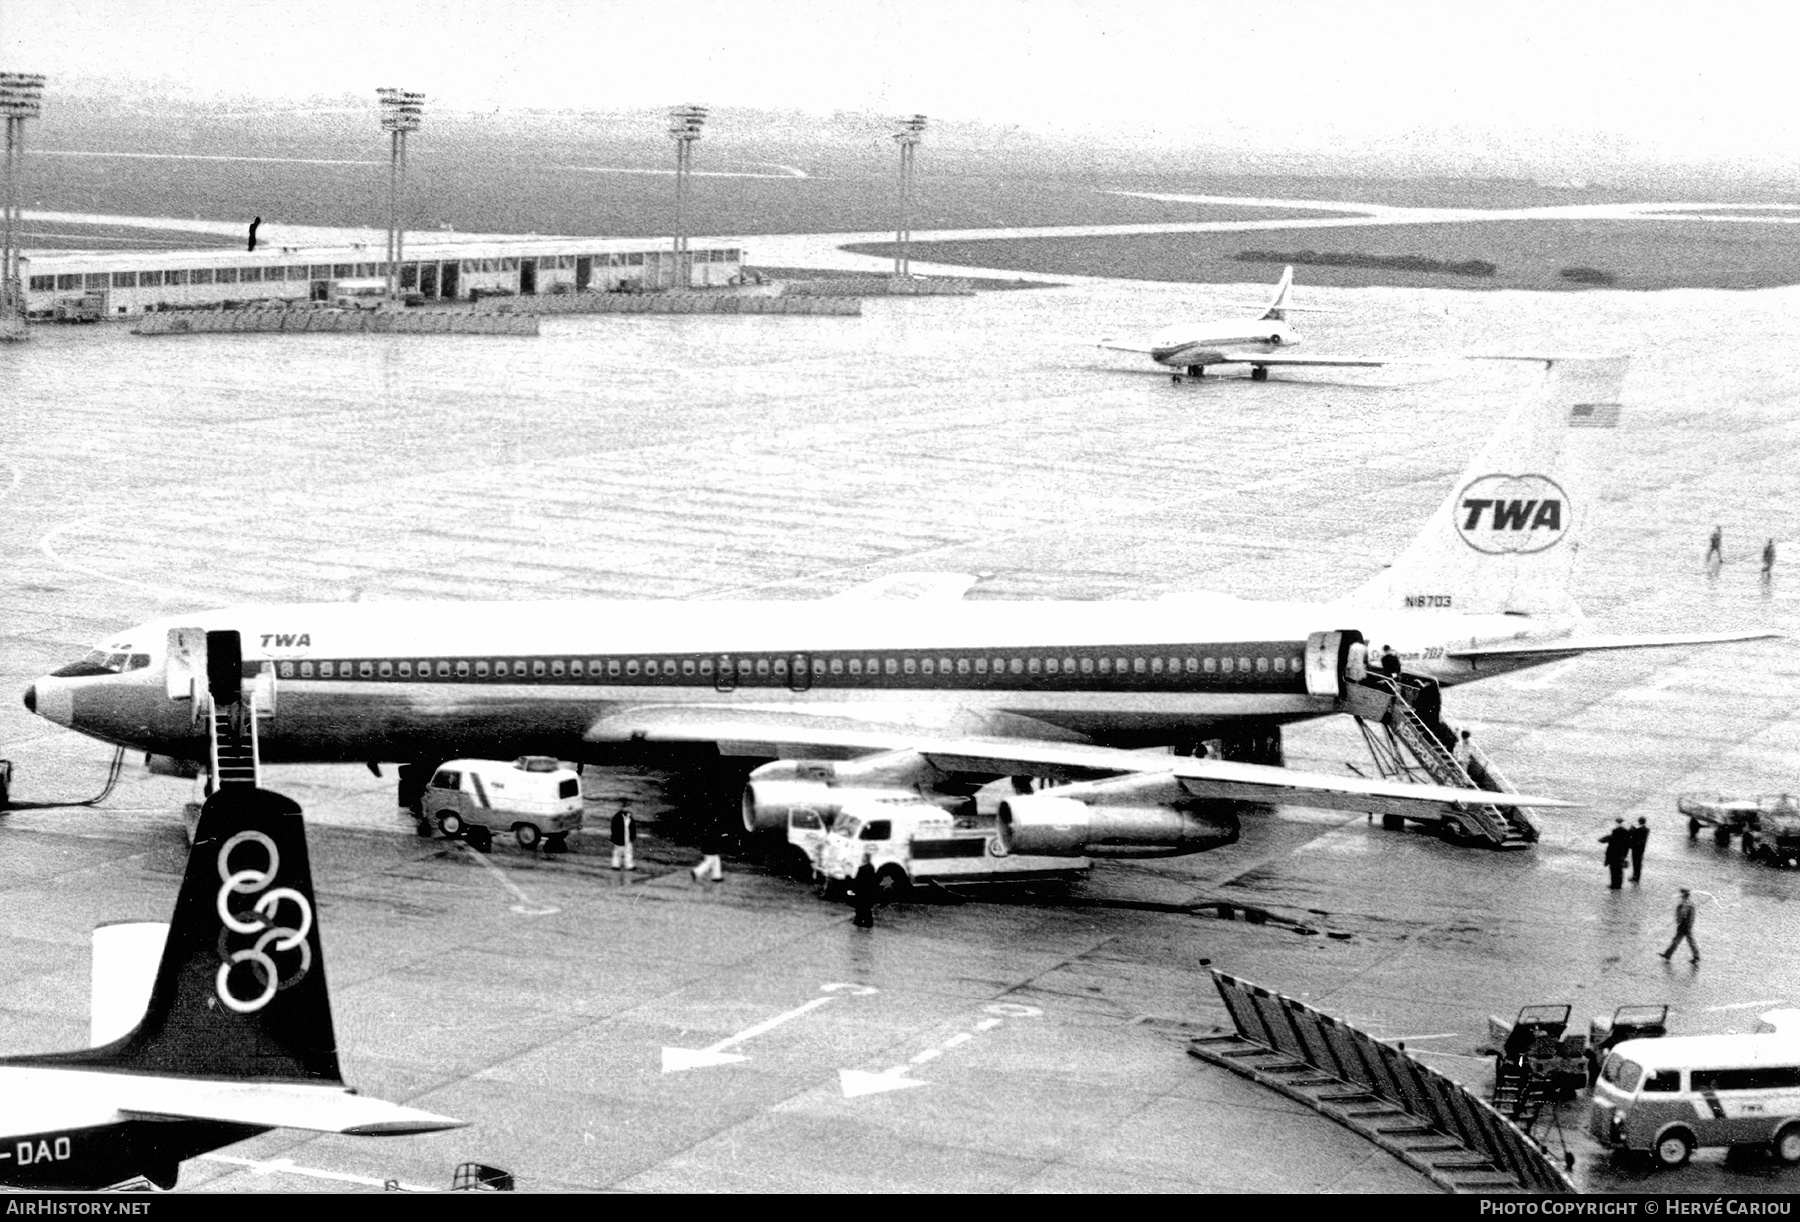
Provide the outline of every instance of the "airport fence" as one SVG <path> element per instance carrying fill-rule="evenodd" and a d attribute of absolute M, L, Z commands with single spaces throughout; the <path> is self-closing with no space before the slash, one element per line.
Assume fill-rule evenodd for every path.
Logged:
<path fill-rule="evenodd" d="M 1189 1046 L 1192 1054 L 1274 1087 L 1371 1139 L 1451 1191 L 1493 1191 L 1508 1188 L 1547 1193 L 1576 1193 L 1576 1186 L 1536 1143 L 1482 1099 L 1405 1053 L 1300 1002 L 1215 970 L 1211 974 L 1237 1031 L 1232 1036 L 1198 1038 Z"/>

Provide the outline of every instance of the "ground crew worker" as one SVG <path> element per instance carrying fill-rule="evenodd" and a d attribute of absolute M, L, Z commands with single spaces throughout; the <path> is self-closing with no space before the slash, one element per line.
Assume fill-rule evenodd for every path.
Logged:
<path fill-rule="evenodd" d="M 1722 551 L 1722 527 L 1716 524 L 1711 536 L 1705 562 L 1710 566 L 1722 565 L 1723 560 Z"/>
<path fill-rule="evenodd" d="M 1639 816 L 1636 826 L 1630 829 L 1630 856 L 1632 867 L 1631 880 L 1634 884 L 1640 882 L 1649 833 L 1646 816 Z"/>
<path fill-rule="evenodd" d="M 1762 554 L 1762 563 L 1761 576 L 1766 579 L 1772 575 L 1772 570 L 1776 555 L 1774 540 L 1770 537 L 1766 542 Z"/>
<path fill-rule="evenodd" d="M 1659 956 L 1668 961 L 1677 947 L 1685 938 L 1692 955 L 1691 963 L 1698 964 L 1700 956 L 1693 932 L 1696 909 L 1690 897 L 1690 889 L 1680 888 L 1680 897 L 1675 910 L 1676 930 L 1675 935 L 1670 944 Z"/>
<path fill-rule="evenodd" d="M 1470 731 L 1463 729 L 1460 733 L 1453 750 L 1453 756 L 1457 764 L 1467 772 L 1472 761 L 1472 747 Z"/>
<path fill-rule="evenodd" d="M 854 926 L 858 928 L 873 928 L 873 912 L 877 888 L 874 870 L 867 862 L 851 882 L 851 899 L 855 909 Z"/>
<path fill-rule="evenodd" d="M 1402 667 L 1400 658 L 1390 645 L 1383 645 L 1380 661 L 1380 669 L 1386 677 L 1397 680 L 1401 673 Z"/>
<path fill-rule="evenodd" d="M 709 850 L 691 870 L 694 881 L 699 882 L 710 878 L 715 883 L 723 881 L 722 852 L 719 835 L 715 832 L 708 842 Z"/>
<path fill-rule="evenodd" d="M 615 870 L 623 869 L 630 871 L 635 869 L 634 856 L 635 822 L 628 807 L 622 805 L 611 819 L 611 836 L 612 848 L 611 868 Z"/>
<path fill-rule="evenodd" d="M 1598 839 L 1606 845 L 1604 860 L 1610 872 L 1610 889 L 1621 889 L 1623 884 L 1623 873 L 1630 851 L 1631 833 L 1622 817 L 1617 817 L 1613 830 Z"/>

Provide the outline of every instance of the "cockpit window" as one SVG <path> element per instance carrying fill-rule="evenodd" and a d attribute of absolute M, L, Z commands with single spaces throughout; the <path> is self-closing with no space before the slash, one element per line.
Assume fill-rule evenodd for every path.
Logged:
<path fill-rule="evenodd" d="M 152 662 L 148 653 L 134 653 L 130 651 L 130 645 L 92 650 L 79 660 L 53 672 L 53 676 L 66 678 L 98 676 L 148 668 Z"/>
<path fill-rule="evenodd" d="M 88 677 L 119 673 L 124 670 L 127 654 L 110 654 L 104 650 L 94 650 L 78 661 L 53 672 L 53 677 Z"/>

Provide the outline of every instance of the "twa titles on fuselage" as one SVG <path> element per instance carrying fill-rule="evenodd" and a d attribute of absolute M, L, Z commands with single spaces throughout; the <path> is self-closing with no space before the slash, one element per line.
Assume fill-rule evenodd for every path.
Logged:
<path fill-rule="evenodd" d="M 1160 601 L 1034 602 L 962 601 L 968 579 L 911 575 L 820 602 L 417 603 L 241 607 L 146 624 L 106 642 L 89 657 L 37 682 L 25 700 L 38 714 L 88 735 L 160 755 L 198 761 L 206 747 L 189 714 L 197 664 L 174 641 L 234 632 L 261 692 L 262 753 L 267 762 L 404 761 L 403 788 L 444 758 L 542 753 L 598 761 L 660 749 L 771 760 L 752 773 L 742 812 L 748 827 L 778 826 L 798 804 L 826 811 L 882 797 L 952 798 L 1004 777 L 1073 781 L 1088 821 L 1072 820 L 1067 799 L 1043 811 L 1066 855 L 1132 856 L 1200 851 L 1236 839 L 1239 803 L 1248 800 L 1429 817 L 1482 801 L 1479 792 L 1282 769 L 1281 725 L 1347 710 L 1363 647 L 1392 645 L 1410 674 L 1446 687 L 1595 650 L 1719 642 L 1766 634 L 1594 637 L 1566 588 L 1588 501 L 1568 431 L 1618 400 L 1624 359 L 1548 361 L 1544 380 L 1492 437 L 1406 552 L 1373 580 L 1335 603 L 1261 603 L 1214 595 L 1174 596 Z M 1014 818 L 1029 818 L 1034 794 L 1010 802 Z M 1508 806 L 1554 805 L 1553 800 L 1507 795 Z M 1188 756 L 1199 743 L 1217 741 L 1214 758 Z"/>
<path fill-rule="evenodd" d="M 1242 364 L 1250 366 L 1252 380 L 1266 380 L 1269 368 L 1287 366 L 1334 367 L 1377 367 L 1391 363 L 1391 359 L 1342 355 L 1300 355 L 1290 351 L 1303 340 L 1287 320 L 1288 313 L 1313 307 L 1296 307 L 1290 301 L 1294 268 L 1287 266 L 1269 302 L 1257 317 L 1178 324 L 1141 339 L 1117 337 L 1099 341 L 1100 348 L 1142 354 L 1175 371 L 1171 378 L 1179 384 L 1185 376 L 1200 379 L 1209 365 Z"/>

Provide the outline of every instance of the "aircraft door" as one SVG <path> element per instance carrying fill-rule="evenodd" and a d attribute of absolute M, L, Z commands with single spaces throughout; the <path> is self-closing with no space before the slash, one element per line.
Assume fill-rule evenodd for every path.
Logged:
<path fill-rule="evenodd" d="M 241 636 L 235 629 L 206 632 L 206 671 L 208 688 L 216 704 L 229 705 L 241 700 L 243 672 Z"/>
<path fill-rule="evenodd" d="M 1307 639 L 1305 678 L 1308 695 L 1342 697 L 1345 692 L 1345 666 L 1350 646 L 1362 640 L 1361 633 L 1351 630 L 1312 633 Z"/>
<path fill-rule="evenodd" d="M 803 653 L 795 653 L 790 656 L 788 681 L 790 689 L 797 692 L 809 690 L 811 684 L 810 657 Z"/>
<path fill-rule="evenodd" d="M 736 686 L 736 676 L 735 661 L 729 654 L 720 654 L 715 660 L 715 688 L 722 692 L 728 692 L 734 690 Z"/>
<path fill-rule="evenodd" d="M 197 682 L 204 672 L 207 653 L 207 633 L 203 628 L 171 628 L 167 635 L 167 658 L 165 666 L 166 693 L 170 700 L 191 700 L 194 696 Z"/>

